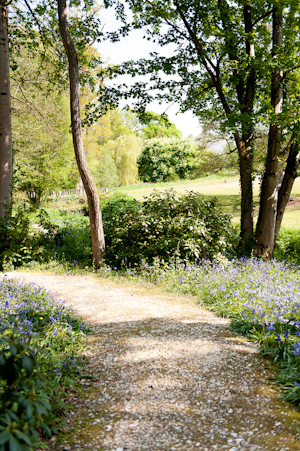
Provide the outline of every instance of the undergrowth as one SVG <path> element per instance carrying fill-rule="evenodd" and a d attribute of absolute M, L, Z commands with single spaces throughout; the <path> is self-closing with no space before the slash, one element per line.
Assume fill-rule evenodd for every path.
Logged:
<path fill-rule="evenodd" d="M 86 364 L 82 352 L 85 345 L 85 335 L 87 330 L 81 322 L 71 312 L 67 310 L 62 302 L 56 302 L 50 294 L 35 285 L 25 285 L 15 281 L 3 278 L 0 283 L 0 451 L 30 451 L 35 449 L 39 446 L 45 448 L 47 440 L 59 431 L 64 424 L 64 417 L 69 407 L 67 399 L 71 391 L 78 392 L 77 383 L 83 372 Z"/>

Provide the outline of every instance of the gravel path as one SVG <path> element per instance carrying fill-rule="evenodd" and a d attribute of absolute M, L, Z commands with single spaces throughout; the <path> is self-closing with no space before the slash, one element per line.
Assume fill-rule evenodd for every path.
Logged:
<path fill-rule="evenodd" d="M 258 357 L 256 345 L 233 334 L 228 330 L 228 320 L 217 317 L 201 307 L 197 306 L 193 300 L 160 293 L 157 289 L 126 284 L 118 284 L 91 276 L 58 275 L 13 272 L 8 275 L 41 285 L 65 299 L 68 305 L 92 327 L 91 368 L 100 376 L 87 390 L 87 396 L 72 413 L 73 430 L 69 432 L 67 442 L 59 450 L 151 451 L 180 450 L 184 451 L 243 450 L 249 451 L 264 450 L 276 451 L 300 450 L 300 441 L 293 441 L 292 422 L 297 421 L 300 425 L 300 415 L 291 407 L 279 400 L 277 390 L 268 379 L 273 375 L 266 367 L 267 363 Z"/>

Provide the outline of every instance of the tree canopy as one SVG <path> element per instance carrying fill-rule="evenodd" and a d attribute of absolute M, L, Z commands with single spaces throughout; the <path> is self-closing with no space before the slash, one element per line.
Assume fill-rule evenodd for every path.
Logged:
<path fill-rule="evenodd" d="M 169 138 L 174 137 L 181 138 L 181 132 L 177 129 L 176 125 L 171 122 L 166 114 L 158 114 L 151 111 L 145 111 L 139 115 L 139 119 L 142 125 L 142 137 L 146 139 L 157 138 Z"/>
<path fill-rule="evenodd" d="M 35 193 L 34 200 L 39 204 L 42 196 L 53 190 L 71 188 L 75 187 L 79 177 L 73 154 L 72 139 L 69 131 L 70 117 L 68 105 L 68 93 L 59 91 L 48 91 L 47 69 L 41 70 L 41 62 L 39 58 L 31 58 L 28 50 L 23 48 L 17 59 L 17 66 L 11 79 L 12 105 L 12 118 L 14 153 L 14 191 L 18 190 Z"/>
<path fill-rule="evenodd" d="M 197 160 L 197 150 L 196 146 L 192 141 L 175 138 L 153 138 L 144 142 L 141 155 L 138 160 L 138 168 L 141 179 L 146 182 L 157 182 L 170 181 L 178 179 L 193 178 L 194 171 L 199 163 Z"/>

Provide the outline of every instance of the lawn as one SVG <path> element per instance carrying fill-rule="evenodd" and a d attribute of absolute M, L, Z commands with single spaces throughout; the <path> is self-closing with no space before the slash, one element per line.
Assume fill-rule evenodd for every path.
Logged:
<path fill-rule="evenodd" d="M 131 196 L 138 200 L 142 201 L 144 197 L 148 197 L 154 189 L 160 191 L 172 188 L 181 193 L 188 191 L 200 192 L 205 196 L 215 196 L 218 200 L 221 207 L 228 213 L 233 216 L 233 221 L 238 224 L 240 217 L 240 189 L 238 176 L 225 177 L 215 176 L 211 176 L 195 180 L 190 180 L 174 182 L 151 184 L 145 184 L 119 188 L 117 191 Z M 300 206 L 294 207 L 289 205 L 285 213 L 282 226 L 288 229 L 295 230 L 300 230 Z M 254 204 L 256 207 L 256 214 L 258 209 L 259 193 L 260 185 L 257 179 L 254 183 Z M 300 178 L 296 178 L 292 192 L 292 197 L 300 197 Z"/>

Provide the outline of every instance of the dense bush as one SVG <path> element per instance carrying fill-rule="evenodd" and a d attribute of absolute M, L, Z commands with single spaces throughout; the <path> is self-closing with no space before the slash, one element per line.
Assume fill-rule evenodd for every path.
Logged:
<path fill-rule="evenodd" d="M 11 328 L 12 323 L 19 326 L 15 319 L 10 318 L 10 321 L 4 321 L 0 329 L 3 336 L 0 340 L 0 451 L 14 450 L 19 451 L 32 448 L 38 437 L 37 428 L 42 428 L 51 437 L 51 429 L 44 423 L 51 410 L 48 396 L 45 392 L 45 386 L 36 376 L 39 369 L 36 362 L 36 349 L 28 345 L 28 335 L 26 341 L 21 339 L 17 327 Z M 33 332 L 28 331 L 30 335 Z"/>
<path fill-rule="evenodd" d="M 195 166 L 197 166 L 197 149 L 193 142 L 189 140 L 166 138 L 161 139 L 155 138 L 145 142 L 141 155 L 138 160 L 138 165 L 139 177 L 145 182 L 160 182 L 173 180 L 190 178 L 193 174 Z"/>
<path fill-rule="evenodd" d="M 64 306 L 62 302 L 56 302 L 51 295 L 40 288 L 33 285 L 26 285 L 10 280 L 2 279 L 0 283 L 0 438 L 0 451 L 25 451 L 35 449 L 40 442 L 42 435 L 51 437 L 53 433 L 57 433 L 57 428 L 66 409 L 64 398 L 75 382 L 82 370 L 83 360 L 80 353 L 83 343 L 83 336 L 82 325 Z"/>
<path fill-rule="evenodd" d="M 88 218 L 78 214 L 72 214 L 64 212 L 60 215 L 56 215 L 52 220 L 45 210 L 41 209 L 35 219 L 35 223 L 41 227 L 35 228 L 30 227 L 29 210 L 22 209 L 10 218 L 0 219 L 0 270 L 9 270 L 21 266 L 31 266 L 38 262 L 41 263 L 51 260 L 56 260 L 62 262 L 80 263 L 83 265 L 89 265 L 92 260 L 92 251 L 91 236 Z"/>
<path fill-rule="evenodd" d="M 119 266 L 125 261 L 129 262 L 133 265 L 139 264 L 144 260 L 150 263 L 157 257 L 161 259 L 168 260 L 172 257 L 176 256 L 182 259 L 194 260 L 196 258 L 214 258 L 220 253 L 232 252 L 236 245 L 237 239 L 235 230 L 231 223 L 230 218 L 217 207 L 214 199 L 206 200 L 199 194 L 190 192 L 184 195 L 178 195 L 173 189 L 162 193 L 155 192 L 142 203 L 135 201 L 120 201 L 106 205 L 103 210 L 103 214 L 107 251 L 107 262 L 112 265 Z"/>

